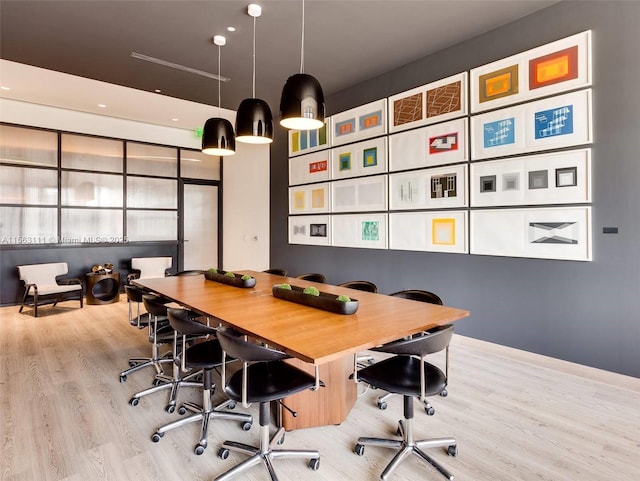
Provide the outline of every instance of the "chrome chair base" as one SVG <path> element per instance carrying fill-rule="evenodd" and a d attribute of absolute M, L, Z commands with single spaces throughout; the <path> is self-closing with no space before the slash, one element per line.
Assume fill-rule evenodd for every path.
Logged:
<path fill-rule="evenodd" d="M 154 367 L 156 371 L 156 375 L 162 375 L 164 372 L 161 365 L 164 363 L 173 363 L 172 352 L 168 352 L 159 358 L 131 358 L 129 361 L 130 368 L 125 370 L 120 373 L 120 382 L 126 382 L 128 375 L 141 369 L 147 367 Z"/>
<path fill-rule="evenodd" d="M 314 470 L 318 469 L 320 456 L 318 451 L 310 450 L 294 450 L 274 449 L 275 445 L 278 444 L 283 437 L 285 432 L 284 428 L 280 427 L 273 436 L 269 439 L 269 425 L 260 425 L 260 448 L 242 443 L 231 441 L 225 441 L 220 449 L 218 454 L 222 459 L 226 459 L 229 455 L 229 451 L 239 452 L 250 456 L 250 457 L 216 478 L 215 481 L 224 481 L 230 479 L 256 465 L 262 463 L 269 474 L 272 481 L 279 481 L 275 472 L 272 461 L 279 458 L 302 458 L 309 459 L 309 467 Z"/>

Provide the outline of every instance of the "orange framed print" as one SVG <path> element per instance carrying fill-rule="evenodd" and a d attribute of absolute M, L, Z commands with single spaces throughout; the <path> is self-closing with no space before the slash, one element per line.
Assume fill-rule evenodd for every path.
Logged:
<path fill-rule="evenodd" d="M 295 185 L 329 180 L 330 175 L 331 151 L 328 149 L 300 156 L 289 158 L 289 185 Z"/>
<path fill-rule="evenodd" d="M 289 188 L 289 214 L 298 214 L 325 213 L 330 212 L 330 182 L 290 187 Z"/>
<path fill-rule="evenodd" d="M 424 212 L 389 213 L 389 248 L 396 250 L 423 251 L 468 254 L 467 231 L 468 212 L 464 211 L 426 211 Z"/>
<path fill-rule="evenodd" d="M 387 99 L 382 99 L 336 114 L 332 118 L 331 124 L 332 132 L 333 146 L 337 146 L 342 145 L 356 141 L 377 137 L 387 133 Z"/>
<path fill-rule="evenodd" d="M 494 62 L 470 70 L 471 98 L 470 113 L 476 113 L 582 88 L 590 86 L 592 82 L 592 63 L 591 42 L 592 32 L 588 30 Z"/>

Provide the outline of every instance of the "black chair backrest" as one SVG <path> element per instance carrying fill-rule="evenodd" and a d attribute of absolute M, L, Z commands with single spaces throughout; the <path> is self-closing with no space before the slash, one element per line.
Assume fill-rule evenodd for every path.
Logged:
<path fill-rule="evenodd" d="M 183 270 L 185 271 L 181 271 L 174 274 L 171 275 L 173 276 L 193 276 L 202 275 L 204 274 L 204 270 Z"/>
<path fill-rule="evenodd" d="M 162 299 L 157 296 L 146 294 L 143 297 L 143 303 L 146 309 L 151 315 L 156 316 L 167 316 L 167 307 L 162 301 Z"/>
<path fill-rule="evenodd" d="M 425 290 L 405 290 L 397 292 L 388 295 L 395 297 L 398 297 L 407 299 L 439 305 L 443 305 L 443 301 L 440 297 L 433 293 Z"/>
<path fill-rule="evenodd" d="M 271 274 L 283 276 L 287 276 L 288 271 L 286 269 L 278 268 L 271 268 L 273 269 L 268 269 L 263 271 L 263 272 Z"/>
<path fill-rule="evenodd" d="M 306 273 L 308 274 L 303 274 L 296 277 L 296 278 L 313 282 L 324 283 L 326 283 L 326 278 L 323 274 L 317 273 Z"/>
<path fill-rule="evenodd" d="M 223 350 L 225 351 L 227 355 L 245 362 L 249 362 L 276 361 L 291 357 L 283 352 L 266 346 L 254 343 L 244 339 L 244 335 L 229 329 L 219 329 L 217 333 L 217 337 Z"/>
<path fill-rule="evenodd" d="M 400 355 L 410 355 L 423 356 L 441 351 L 448 346 L 452 337 L 454 330 L 453 325 L 447 325 L 434 328 L 408 339 L 402 339 L 385 344 L 384 348 L 384 352 Z"/>
<path fill-rule="evenodd" d="M 369 281 L 359 280 L 350 281 L 339 284 L 340 287 L 344 287 L 358 290 L 367 292 L 376 293 L 378 292 L 377 286 L 373 283 Z"/>
<path fill-rule="evenodd" d="M 143 296 L 145 293 L 145 291 L 139 288 L 132 286 L 126 285 L 125 288 L 125 292 L 129 301 L 134 302 L 142 302 L 143 300 Z"/>
<path fill-rule="evenodd" d="M 169 322 L 172 328 L 180 334 L 189 336 L 208 335 L 206 334 L 215 335 L 216 333 L 216 329 L 210 327 L 196 320 L 196 318 L 199 316 L 192 311 L 186 309 L 174 308 L 169 308 L 167 311 Z"/>

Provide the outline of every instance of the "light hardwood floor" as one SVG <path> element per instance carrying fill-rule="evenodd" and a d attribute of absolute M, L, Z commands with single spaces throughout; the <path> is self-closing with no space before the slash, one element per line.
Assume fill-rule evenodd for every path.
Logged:
<path fill-rule="evenodd" d="M 189 480 L 211 480 L 244 457 L 232 454 L 225 462 L 216 456 L 219 444 L 226 439 L 257 442 L 257 421 L 250 432 L 243 432 L 235 422 L 217 421 L 211 425 L 208 450 L 200 457 L 192 453 L 200 429 L 196 424 L 167 433 L 157 445 L 149 439 L 155 428 L 178 417 L 165 413 L 166 393 L 144 397 L 136 408 L 127 404 L 132 393 L 150 385 L 152 372 L 148 370 L 131 375 L 126 383 L 119 383 L 118 375 L 131 356 L 149 354 L 146 332 L 129 327 L 124 296 L 117 305 L 76 307 L 78 302 L 67 302 L 54 309 L 43 307 L 40 318 L 17 313 L 18 307 L 0 307 L 0 477 L 2 481 Z M 449 397 L 431 399 L 437 413 L 432 418 L 416 409 L 416 437 L 456 436 L 460 453 L 455 459 L 438 450 L 432 453 L 460 480 L 632 481 L 640 479 L 640 380 L 457 336 L 452 341 Z M 374 403 L 379 391 L 369 390 L 361 397 L 343 425 L 301 430 L 287 433 L 284 447 L 317 448 L 321 453 L 320 470 L 311 472 L 303 460 L 278 460 L 275 467 L 282 480 L 334 481 L 341 480 L 376 480 L 393 453 L 387 449 L 367 447 L 363 458 L 351 452 L 358 435 L 391 436 L 402 413 L 401 397 L 392 398 L 386 411 L 380 411 Z M 444 479 L 433 469 L 412 458 L 396 469 L 392 481 Z M 242 480 L 268 480 L 262 467 L 254 467 Z M 181 399 L 199 400 L 198 391 L 183 391 Z"/>

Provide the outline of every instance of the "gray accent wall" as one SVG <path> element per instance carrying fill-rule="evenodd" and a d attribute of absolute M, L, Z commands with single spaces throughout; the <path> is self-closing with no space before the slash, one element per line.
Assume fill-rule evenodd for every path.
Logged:
<path fill-rule="evenodd" d="M 558 261 L 485 256 L 289 245 L 287 239 L 288 187 L 287 138 L 284 129 L 278 128 L 272 150 L 271 179 L 271 267 L 286 267 L 292 276 L 307 272 L 323 272 L 332 284 L 357 279 L 374 281 L 383 294 L 407 288 L 427 289 L 436 292 L 449 305 L 469 309 L 472 316 L 456 323 L 456 333 L 607 370 L 640 377 L 640 187 L 640 1 L 563 1 L 539 12 L 330 96 L 326 100 L 328 113 L 333 114 L 590 29 L 593 36 L 593 93 L 594 143 L 592 147 L 593 207 L 593 262 Z M 603 227 L 618 227 L 619 234 L 603 234 Z M 329 72 L 310 72 L 322 80 Z"/>

